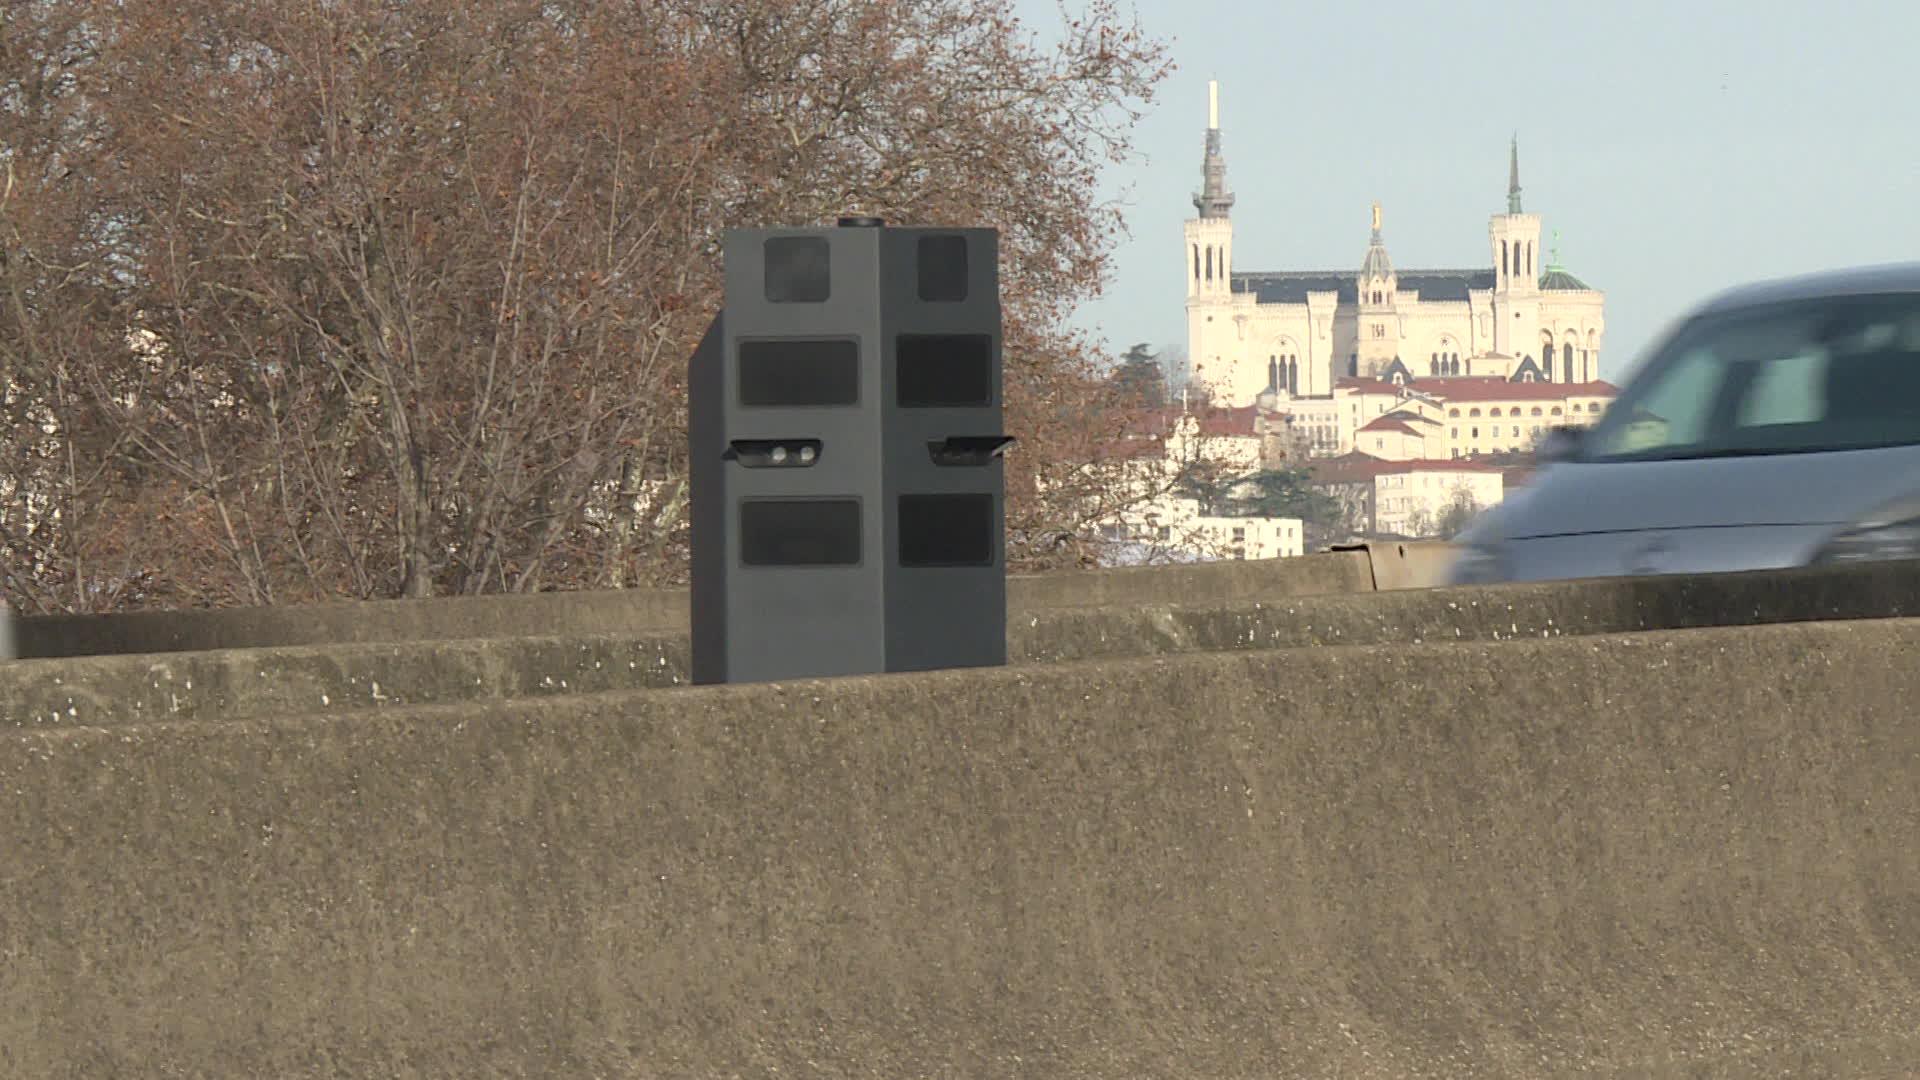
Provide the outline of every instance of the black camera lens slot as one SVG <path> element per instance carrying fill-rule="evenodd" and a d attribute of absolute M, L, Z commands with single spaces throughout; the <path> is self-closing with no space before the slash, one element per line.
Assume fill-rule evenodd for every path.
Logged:
<path fill-rule="evenodd" d="M 748 468 L 804 468 L 818 464 L 822 451 L 821 439 L 759 439 L 755 440 L 733 440 L 723 457 Z"/>
<path fill-rule="evenodd" d="M 1015 441 L 1014 437 L 1002 435 L 989 436 L 950 436 L 944 439 L 930 441 L 927 446 L 934 465 L 949 467 L 977 467 L 987 465 L 1007 452 Z"/>

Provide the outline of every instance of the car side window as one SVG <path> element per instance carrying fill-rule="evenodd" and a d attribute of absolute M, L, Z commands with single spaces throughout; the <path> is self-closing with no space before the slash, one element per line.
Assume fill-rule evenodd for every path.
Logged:
<path fill-rule="evenodd" d="M 1826 389 L 1829 358 L 1824 350 L 1808 350 L 1780 358 L 1758 361 L 1758 368 L 1736 414 L 1736 425 L 1743 428 L 1812 423 L 1822 420 L 1826 414 Z"/>
<path fill-rule="evenodd" d="M 1824 298 L 1736 310 L 1687 326 L 1621 394 L 1588 438 L 1583 461 L 1673 459 L 1814 452 L 1920 444 L 1920 293 L 1894 293 Z"/>
<path fill-rule="evenodd" d="M 1665 372 L 1624 422 L 1611 429 L 1599 449 L 1603 455 L 1633 454 L 1692 444 L 1702 437 L 1723 382 L 1724 368 L 1712 350 L 1699 347 L 1680 356 Z"/>

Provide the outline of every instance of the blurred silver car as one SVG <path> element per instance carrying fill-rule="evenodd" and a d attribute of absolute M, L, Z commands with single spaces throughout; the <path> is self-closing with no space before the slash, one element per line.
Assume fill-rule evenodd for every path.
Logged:
<path fill-rule="evenodd" d="M 1589 429 L 1557 429 L 1542 443 L 1540 470 L 1528 486 L 1480 517 L 1455 540 L 1462 550 L 1449 579 L 1460 584 L 1629 575 L 1734 571 L 1920 556 L 1920 263 L 1827 273 L 1747 286 L 1717 297 L 1686 317 L 1657 344 L 1602 418 Z"/>

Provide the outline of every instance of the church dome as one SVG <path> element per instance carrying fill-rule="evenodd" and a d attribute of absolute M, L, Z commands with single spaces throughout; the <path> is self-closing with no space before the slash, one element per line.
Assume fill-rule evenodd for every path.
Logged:
<path fill-rule="evenodd" d="M 1549 266 L 1546 273 L 1541 278 L 1539 286 L 1542 291 L 1589 291 L 1590 287 L 1575 275 L 1558 266 Z"/>
<path fill-rule="evenodd" d="M 1381 229 L 1381 212 L 1379 203 L 1373 205 L 1372 232 L 1369 246 L 1360 271 L 1361 281 L 1384 279 L 1391 279 L 1393 275 L 1393 267 L 1384 245 Z"/>
<path fill-rule="evenodd" d="M 1367 251 L 1360 273 L 1362 279 L 1389 278 L 1394 274 L 1391 261 L 1377 231 Z"/>

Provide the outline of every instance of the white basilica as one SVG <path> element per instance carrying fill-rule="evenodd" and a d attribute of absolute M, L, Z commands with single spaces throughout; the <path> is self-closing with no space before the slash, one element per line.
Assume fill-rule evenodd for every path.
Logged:
<path fill-rule="evenodd" d="M 1497 377 L 1517 382 L 1596 383 L 1604 328 L 1603 295 L 1549 260 L 1541 245 L 1541 217 L 1522 211 L 1516 141 L 1511 150 L 1507 208 L 1489 220 L 1489 268 L 1395 271 L 1383 240 L 1379 205 L 1374 205 L 1371 240 L 1356 270 L 1246 272 L 1234 268 L 1230 194 L 1220 145 L 1218 84 L 1211 84 L 1202 189 L 1193 199 L 1199 216 L 1185 223 L 1189 360 L 1192 378 L 1205 383 L 1216 405 L 1247 406 L 1266 396 L 1273 400 L 1327 397 L 1342 377 L 1413 382 L 1439 390 L 1436 379 Z"/>

